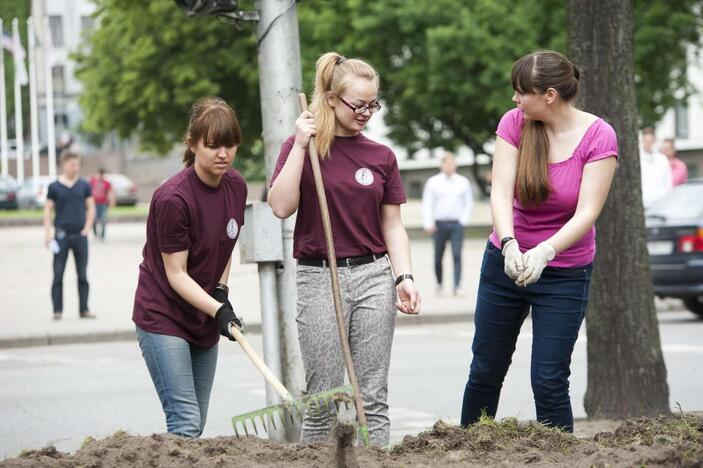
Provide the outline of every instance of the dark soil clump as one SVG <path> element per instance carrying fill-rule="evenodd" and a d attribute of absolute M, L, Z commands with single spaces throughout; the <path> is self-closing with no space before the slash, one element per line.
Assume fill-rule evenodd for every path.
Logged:
<path fill-rule="evenodd" d="M 120 432 L 101 440 L 87 439 L 82 448 L 73 454 L 62 453 L 51 447 L 25 452 L 18 457 L 0 462 L 0 467 L 72 467 L 101 468 L 124 467 L 228 467 L 232 466 L 267 467 L 362 467 L 510 466 L 627 467 L 631 466 L 666 467 L 672 466 L 703 467 L 703 417 L 691 415 L 682 415 L 628 420 L 611 432 L 602 432 L 591 438 L 580 438 L 534 423 L 522 423 L 512 418 L 497 422 L 486 418 L 466 430 L 438 421 L 430 431 L 414 436 L 406 436 L 400 444 L 387 451 L 376 448 L 353 447 L 356 431 L 353 426 L 338 425 L 329 444 L 283 445 L 256 438 L 217 437 L 210 439 L 187 439 L 161 434 L 139 437 Z"/>

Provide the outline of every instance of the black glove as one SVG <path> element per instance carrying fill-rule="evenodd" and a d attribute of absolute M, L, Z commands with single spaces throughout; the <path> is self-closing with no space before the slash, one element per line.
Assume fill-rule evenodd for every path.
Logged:
<path fill-rule="evenodd" d="M 228 292 L 224 289 L 223 288 L 218 286 L 213 292 L 211 296 L 217 300 L 218 302 L 227 304 L 233 309 L 232 305 L 231 304 L 228 299 Z"/>
<path fill-rule="evenodd" d="M 235 342 L 236 340 L 232 335 L 230 331 L 230 327 L 232 323 L 241 330 L 243 327 L 242 321 L 236 316 L 230 303 L 228 302 L 223 303 L 216 313 L 215 318 L 218 324 L 220 334 Z"/>

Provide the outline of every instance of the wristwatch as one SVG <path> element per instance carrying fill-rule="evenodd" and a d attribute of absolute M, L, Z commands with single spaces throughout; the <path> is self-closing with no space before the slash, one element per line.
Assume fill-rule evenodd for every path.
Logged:
<path fill-rule="evenodd" d="M 216 287 L 216 289 L 222 289 L 227 295 L 229 292 L 229 288 L 226 284 L 222 283 L 218 283 Z"/>
<path fill-rule="evenodd" d="M 514 237 L 509 236 L 505 236 L 507 237 L 502 238 L 500 242 L 501 251 L 503 250 L 505 246 L 510 240 L 514 240 Z"/>
<path fill-rule="evenodd" d="M 406 279 L 409 279 L 413 281 L 414 283 L 414 278 L 412 274 L 406 273 L 407 274 L 402 274 L 397 277 L 395 281 L 395 286 L 397 286 L 403 281 Z"/>

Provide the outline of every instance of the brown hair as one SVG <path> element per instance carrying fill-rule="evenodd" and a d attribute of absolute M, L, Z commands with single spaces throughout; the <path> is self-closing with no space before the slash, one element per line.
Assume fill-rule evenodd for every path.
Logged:
<path fill-rule="evenodd" d="M 80 159 L 80 155 L 76 152 L 68 150 L 64 150 L 61 154 L 60 160 L 61 164 L 73 159 Z"/>
<path fill-rule="evenodd" d="M 580 76 L 580 70 L 563 55 L 557 52 L 548 50 L 540 50 L 527 55 L 515 62 L 511 75 L 513 89 L 521 94 L 545 94 L 549 88 L 555 89 L 562 100 L 569 102 L 577 95 Z M 549 144 L 543 121 L 526 120 L 521 136 L 518 152 L 518 161 L 516 181 L 516 196 L 523 205 L 536 206 L 545 201 L 549 195 L 550 187 L 548 175 L 548 164 Z"/>
<path fill-rule="evenodd" d="M 310 111 L 314 114 L 314 121 L 317 128 L 315 140 L 320 157 L 324 159 L 329 158 L 329 151 L 333 143 L 336 124 L 334 111 L 327 101 L 328 93 L 338 96 L 344 92 L 350 77 L 369 80 L 378 88 L 380 84 L 379 76 L 372 66 L 360 59 L 348 59 L 335 52 L 327 52 L 317 59 L 314 92 Z"/>
<path fill-rule="evenodd" d="M 216 97 L 207 97 L 196 101 L 191 110 L 188 128 L 185 137 L 185 143 L 186 147 L 183 158 L 183 162 L 186 167 L 193 165 L 195 160 L 195 155 L 189 146 L 197 145 L 202 138 L 204 145 L 218 146 L 238 146 L 241 142 L 241 129 L 235 111 L 223 99 Z"/>

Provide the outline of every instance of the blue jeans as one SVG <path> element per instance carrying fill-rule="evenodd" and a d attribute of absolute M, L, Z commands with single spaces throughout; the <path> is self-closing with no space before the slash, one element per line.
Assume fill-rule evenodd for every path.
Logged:
<path fill-rule="evenodd" d="M 459 288 L 461 280 L 461 255 L 463 240 L 464 227 L 459 221 L 436 221 L 436 230 L 433 235 L 434 243 L 434 265 L 437 284 L 441 285 L 443 280 L 442 261 L 447 240 L 451 242 L 452 255 L 453 257 L 454 288 Z"/>
<path fill-rule="evenodd" d="M 472 346 L 473 357 L 468 381 L 465 388 L 461 418 L 462 427 L 477 422 L 483 412 L 493 418 L 496 413 L 502 385 L 512 359 L 521 325 L 531 309 L 533 334 L 531 365 L 531 381 L 538 422 L 573 432 L 573 417 L 569 393 L 570 362 L 573 349 L 587 306 L 592 264 L 571 268 L 546 267 L 537 283 L 519 289 L 504 272 L 503 258 L 500 251 L 489 241 L 483 259 L 475 316 L 475 333 Z"/>
<path fill-rule="evenodd" d="M 79 299 L 79 311 L 81 314 L 89 312 L 88 304 L 89 284 L 87 278 L 88 246 L 88 242 L 87 237 L 77 233 L 69 234 L 62 230 L 57 228 L 55 238 L 60 250 L 53 257 L 53 278 L 51 292 L 54 313 L 63 313 L 63 278 L 68 257 L 69 250 L 73 251 L 77 275 Z"/>
<path fill-rule="evenodd" d="M 105 235 L 107 220 L 107 212 L 109 205 L 107 204 L 95 204 L 96 211 L 95 220 L 94 219 L 93 230 L 95 236 L 101 240 L 105 240 Z"/>
<path fill-rule="evenodd" d="M 166 417 L 167 432 L 186 437 L 197 437 L 201 435 L 206 423 L 209 401 L 216 368 L 218 347 L 206 348 L 194 345 L 181 338 L 173 336 L 151 333 L 136 327 L 139 344 Z"/>

